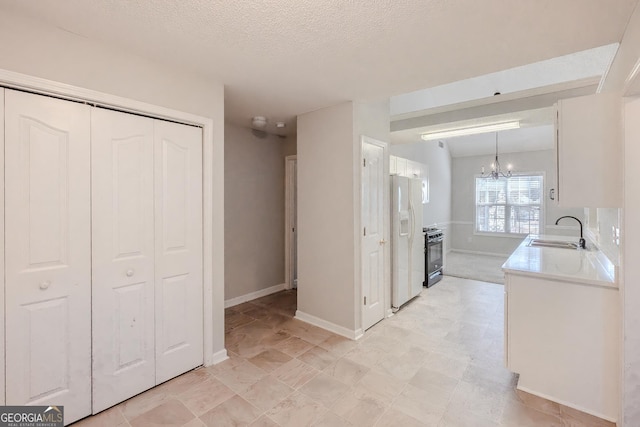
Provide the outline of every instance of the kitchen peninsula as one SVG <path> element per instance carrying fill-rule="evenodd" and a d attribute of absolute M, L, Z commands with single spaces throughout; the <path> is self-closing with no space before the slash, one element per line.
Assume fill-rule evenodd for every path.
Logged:
<path fill-rule="evenodd" d="M 616 267 L 594 245 L 587 243 L 587 249 L 577 249 L 565 243 L 576 240 L 565 236 L 536 236 L 530 235 L 517 248 L 503 266 L 505 274 L 505 362 L 508 369 L 520 375 L 517 388 L 522 390 L 611 421 L 616 421 L 618 410 L 619 364 L 619 325 L 620 321 Z"/>

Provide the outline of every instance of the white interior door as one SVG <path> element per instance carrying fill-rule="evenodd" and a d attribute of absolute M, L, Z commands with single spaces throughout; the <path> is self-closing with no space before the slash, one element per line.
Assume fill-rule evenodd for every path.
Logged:
<path fill-rule="evenodd" d="M 412 226 L 410 244 L 411 273 L 410 278 L 410 298 L 414 297 L 421 293 L 425 276 L 424 236 L 422 229 L 423 206 L 422 201 L 422 180 L 418 178 L 413 178 L 409 180 L 410 201 L 412 216 Z"/>
<path fill-rule="evenodd" d="M 285 159 L 285 251 L 285 284 L 287 289 L 297 288 L 297 156 L 287 156 Z"/>
<path fill-rule="evenodd" d="M 203 363 L 203 350 L 202 221 L 202 133 L 201 128 L 154 120 L 155 188 L 155 243 L 156 355 L 156 382 L 160 383 L 198 366 Z"/>
<path fill-rule="evenodd" d="M 387 281 L 385 271 L 385 260 L 387 233 L 385 223 L 385 192 L 386 186 L 384 162 L 386 156 L 387 144 L 363 137 L 362 146 L 363 161 L 362 174 L 361 214 L 363 230 L 363 237 L 361 241 L 362 267 L 363 319 L 363 329 L 367 329 L 384 318 L 385 310 L 385 289 Z"/>
<path fill-rule="evenodd" d="M 6 403 L 12 405 L 65 405 L 65 422 L 71 422 L 91 413 L 91 293 L 90 166 L 90 107 L 77 103 L 9 90 L 5 90 L 5 197 L 6 315 Z"/>
<path fill-rule="evenodd" d="M 91 115 L 92 177 L 92 242 L 93 398 L 93 412 L 97 413 L 155 385 L 154 266 L 154 240 L 153 119 L 98 108 L 94 108 Z"/>
<path fill-rule="evenodd" d="M 4 260 L 4 241 L 0 243 L 0 310 L 2 311 L 0 315 L 0 405 L 5 405 L 5 327 L 4 323 L 5 319 L 5 303 L 4 298 L 5 292 L 4 279 L 5 281 Z M 4 145 L 4 89 L 0 87 L 0 235 L 4 237 Z"/>

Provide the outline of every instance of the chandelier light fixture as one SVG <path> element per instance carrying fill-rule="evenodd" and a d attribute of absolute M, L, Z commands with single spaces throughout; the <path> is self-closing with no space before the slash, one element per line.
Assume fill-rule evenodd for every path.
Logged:
<path fill-rule="evenodd" d="M 495 155 L 495 161 L 491 165 L 492 170 L 485 175 L 485 169 L 482 165 L 482 170 L 481 177 L 486 178 L 492 178 L 496 180 L 502 177 L 505 178 L 509 178 L 512 176 L 511 167 L 510 163 L 507 166 L 507 173 L 502 172 L 498 156 L 498 132 L 495 132 L 495 144 L 496 148 Z"/>

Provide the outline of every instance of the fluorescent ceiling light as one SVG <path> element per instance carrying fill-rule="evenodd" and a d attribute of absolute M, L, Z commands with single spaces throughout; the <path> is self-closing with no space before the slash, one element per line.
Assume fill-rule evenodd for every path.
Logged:
<path fill-rule="evenodd" d="M 504 130 L 520 128 L 520 121 L 510 121 L 508 122 L 495 123 L 466 127 L 462 127 L 423 133 L 420 137 L 424 140 L 432 140 L 448 138 L 452 137 L 493 132 Z"/>

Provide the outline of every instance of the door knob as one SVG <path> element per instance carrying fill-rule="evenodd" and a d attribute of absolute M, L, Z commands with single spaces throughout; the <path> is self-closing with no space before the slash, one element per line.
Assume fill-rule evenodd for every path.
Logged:
<path fill-rule="evenodd" d="M 126 276 L 128 277 L 132 277 L 134 274 L 134 270 L 132 269 L 130 269 L 126 271 Z"/>
<path fill-rule="evenodd" d="M 51 282 L 49 281 L 44 281 L 39 284 L 39 288 L 43 290 L 44 290 L 48 289 L 51 284 Z"/>
<path fill-rule="evenodd" d="M 381 239 L 379 242 L 381 245 L 386 243 L 388 242 L 384 239 Z"/>

